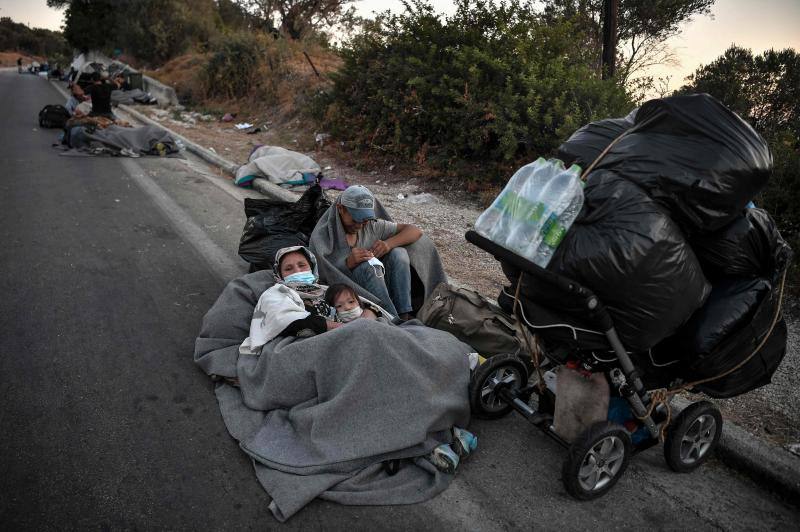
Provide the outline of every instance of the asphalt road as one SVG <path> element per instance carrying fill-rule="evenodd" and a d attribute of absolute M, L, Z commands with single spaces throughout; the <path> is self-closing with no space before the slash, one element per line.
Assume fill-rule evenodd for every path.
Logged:
<path fill-rule="evenodd" d="M 3 71 L 0 76 L 0 385 L 0 530 L 124 529 L 227 530 L 264 529 L 351 530 L 690 529 L 797 529 L 800 511 L 714 460 L 691 475 L 677 475 L 666 469 L 659 446 L 637 456 L 619 484 L 604 498 L 584 504 L 567 497 L 558 478 L 565 451 L 514 414 L 500 421 L 472 423 L 480 441 L 478 453 L 462 466 L 449 490 L 431 501 L 420 505 L 391 507 L 345 507 L 316 500 L 283 526 L 268 511 L 269 498 L 257 482 L 250 463 L 224 429 L 209 380 L 192 362 L 193 342 L 203 316 L 228 280 L 247 269 L 235 252 L 244 217 L 241 202 L 245 194 L 193 159 L 65 157 L 52 147 L 57 130 L 39 130 L 35 117 L 44 103 L 61 103 L 61 95 L 44 79 Z"/>

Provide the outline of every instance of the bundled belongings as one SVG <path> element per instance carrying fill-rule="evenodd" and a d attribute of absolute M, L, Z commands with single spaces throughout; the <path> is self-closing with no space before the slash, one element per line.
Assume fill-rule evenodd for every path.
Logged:
<path fill-rule="evenodd" d="M 62 105 L 47 105 L 39 112 L 38 119 L 39 126 L 43 128 L 56 128 L 60 129 L 65 127 L 71 116 L 70 112 Z"/>
<path fill-rule="evenodd" d="M 677 226 L 641 188 L 613 172 L 598 171 L 591 173 L 584 190 L 585 201 L 583 210 L 557 250 L 548 268 L 591 288 L 609 309 L 621 338 L 629 349 L 646 350 L 673 333 L 704 303 L 710 289 L 697 258 Z"/>
<path fill-rule="evenodd" d="M 693 236 L 690 242 L 695 251 L 707 276 L 712 279 L 727 276 L 756 277 L 770 277 L 781 268 L 777 261 L 786 245 L 775 225 L 775 223 L 766 211 L 756 208 L 748 208 L 729 224 L 717 232 Z"/>
<path fill-rule="evenodd" d="M 559 148 L 562 155 L 589 166 L 582 210 L 545 267 L 592 290 L 606 306 L 625 348 L 641 353 L 653 363 L 648 369 L 658 372 L 666 360 L 688 381 L 717 376 L 732 368 L 737 370 L 714 382 L 702 383 L 698 388 L 718 396 L 735 395 L 766 383 L 780 361 L 786 344 L 779 304 L 782 282 L 791 254 L 768 214 L 760 209 L 744 208 L 767 182 L 772 162 L 766 143 L 751 127 L 707 94 L 652 100 L 624 119 L 601 121 L 584 126 Z M 580 317 L 586 310 L 574 307 L 544 284 L 523 281 L 519 284 L 523 312 L 543 318 L 546 324 L 572 322 L 572 342 L 600 350 L 605 338 L 581 329 Z M 509 310 L 520 271 L 504 263 L 504 271 L 513 284 L 499 297 L 500 305 Z M 536 331 L 565 343 L 553 327 Z M 496 242 L 509 249 L 508 242 Z"/>
<path fill-rule="evenodd" d="M 781 313 L 784 280 L 792 255 L 791 250 L 782 238 L 773 221 L 764 210 L 752 208 L 717 235 L 718 241 L 710 239 L 696 246 L 698 254 L 705 259 L 704 267 L 713 273 L 713 287 L 708 300 L 674 336 L 654 349 L 663 358 L 671 356 L 680 360 L 685 378 L 691 382 L 725 376 L 696 385 L 697 389 L 713 397 L 733 397 L 767 384 L 783 358 L 786 349 L 787 329 Z M 709 249 L 702 249 L 705 242 Z"/>
<path fill-rule="evenodd" d="M 455 288 L 446 283 L 442 283 L 437 286 L 415 316 L 427 326 L 450 332 L 460 340 L 472 346 L 483 358 L 499 354 L 519 354 L 522 345 L 516 335 L 516 319 L 477 293 L 465 288 Z"/>
<path fill-rule="evenodd" d="M 331 204 L 318 184 L 312 186 L 295 202 L 289 202 L 261 199 L 246 198 L 244 203 L 247 220 L 239 244 L 239 255 L 251 265 L 251 271 L 272 269 L 276 252 L 282 248 L 298 245 L 307 246 L 311 234 L 318 220 Z"/>
<path fill-rule="evenodd" d="M 582 127 L 570 136 L 568 140 L 561 144 L 558 149 L 558 158 L 566 164 L 576 164 L 585 169 L 598 158 L 605 148 L 623 133 L 634 126 L 634 122 L 638 109 L 635 109 L 624 118 L 609 118 L 590 123 Z"/>
<path fill-rule="evenodd" d="M 234 184 L 241 186 L 248 186 L 255 177 L 265 178 L 274 183 L 281 184 L 293 181 L 305 181 L 304 174 L 309 174 L 313 178 L 321 171 L 321 167 L 312 159 L 306 155 L 276 146 L 261 146 L 252 152 L 249 158 L 249 162 L 237 170 Z"/>
<path fill-rule="evenodd" d="M 158 127 L 149 125 L 135 128 L 124 127 L 117 125 L 111 125 L 103 129 L 99 129 L 94 126 L 77 126 L 70 129 L 65 135 L 63 143 L 69 147 L 96 154 L 105 154 L 137 157 L 143 155 L 165 156 L 177 153 L 179 149 L 174 139 L 164 130 Z"/>
<path fill-rule="evenodd" d="M 113 90 L 111 93 L 111 102 L 115 105 L 123 104 L 128 105 L 138 104 L 151 105 L 156 105 L 157 101 L 151 94 L 140 89 L 130 89 L 128 90 Z"/>
<path fill-rule="evenodd" d="M 649 196 L 666 208 L 669 215 L 688 234 L 716 231 L 731 222 L 765 185 L 772 169 L 772 157 L 767 143 L 751 126 L 712 97 L 706 94 L 664 98 L 648 101 L 636 113 L 635 122 L 601 159 L 595 168 L 612 170 L 646 190 Z"/>
<path fill-rule="evenodd" d="M 467 394 L 470 347 L 443 331 L 411 323 L 398 326 L 361 318 L 337 329 L 307 338 L 278 336 L 250 355 L 240 351 L 260 296 L 273 285 L 272 272 L 259 271 L 230 282 L 205 317 L 195 345 L 194 361 L 208 374 L 238 381 L 238 387 L 219 382 L 215 392 L 227 430 L 252 460 L 258 480 L 271 497 L 270 510 L 279 521 L 285 521 L 317 497 L 342 504 L 361 505 L 409 504 L 428 500 L 445 489 L 453 477 L 443 473 L 423 458 L 439 445 L 452 441 L 451 426 L 465 426 L 470 416 Z M 395 474 L 383 464 L 389 460 L 400 465 Z"/>

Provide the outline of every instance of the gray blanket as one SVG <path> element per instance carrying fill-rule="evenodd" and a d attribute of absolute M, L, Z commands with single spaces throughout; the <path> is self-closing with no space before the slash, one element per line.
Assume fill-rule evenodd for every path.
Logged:
<path fill-rule="evenodd" d="M 135 154 L 142 155 L 157 154 L 155 148 L 157 144 L 163 144 L 166 154 L 176 153 L 178 149 L 176 142 L 169 133 L 158 127 L 150 125 L 130 128 L 113 125 L 103 129 L 98 129 L 92 132 L 86 131 L 86 137 L 93 142 L 98 142 L 110 150 L 124 154 Z"/>
<path fill-rule="evenodd" d="M 422 326 L 418 321 L 397 326 L 361 319 L 335 330 L 306 339 L 279 337 L 265 345 L 259 355 L 239 355 L 238 346 L 248 334 L 253 309 L 261 293 L 272 284 L 272 272 L 261 271 L 232 280 L 206 315 L 195 348 L 194 360 L 207 374 L 239 378 L 240 388 L 221 383 L 215 390 L 227 429 L 253 461 L 258 479 L 272 498 L 271 509 L 277 519 L 284 521 L 316 497 L 345 504 L 364 505 L 407 504 L 424 501 L 446 488 L 450 479 L 421 458 L 438 444 L 450 441 L 450 427 L 467 425 L 469 414 L 467 391 L 469 373 L 467 354 L 472 349 L 447 333 Z M 383 460 L 401 458 L 403 465 L 397 475 L 389 476 L 383 471 Z"/>
<path fill-rule="evenodd" d="M 362 287 L 356 284 L 346 263 L 350 248 L 346 241 L 345 232 L 336 210 L 335 202 L 322 216 L 315 227 L 310 238 L 309 246 L 317 259 L 320 279 L 327 284 L 343 283 L 357 288 L 358 294 L 380 305 L 380 299 Z M 448 282 L 437 250 L 432 240 L 424 234 L 418 241 L 405 247 L 408 253 L 411 265 L 424 286 L 424 294 L 420 294 L 415 310 L 432 292 L 439 283 Z M 379 218 L 391 221 L 391 217 L 376 198 L 375 203 L 375 214 Z M 416 294 L 412 294 L 413 301 Z"/>
<path fill-rule="evenodd" d="M 154 103 L 154 98 L 148 93 L 140 89 L 132 89 L 127 91 L 115 90 L 111 92 L 111 100 L 113 104 L 121 104 L 130 105 L 139 103 L 146 104 Z"/>

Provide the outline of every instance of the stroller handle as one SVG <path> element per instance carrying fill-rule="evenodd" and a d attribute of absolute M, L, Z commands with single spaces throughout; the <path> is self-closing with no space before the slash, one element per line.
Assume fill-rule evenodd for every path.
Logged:
<path fill-rule="evenodd" d="M 556 288 L 570 299 L 580 301 L 586 313 L 586 318 L 593 322 L 601 330 L 605 332 L 613 328 L 613 322 L 610 315 L 601 301 L 592 291 L 573 280 L 551 271 L 545 269 L 484 237 L 473 230 L 468 230 L 465 235 L 466 240 L 494 256 L 497 260 L 507 263 L 525 273 L 538 281 L 545 283 Z"/>

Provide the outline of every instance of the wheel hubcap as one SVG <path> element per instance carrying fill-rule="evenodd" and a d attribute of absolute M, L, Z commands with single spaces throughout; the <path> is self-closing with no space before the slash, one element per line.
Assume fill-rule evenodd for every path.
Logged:
<path fill-rule="evenodd" d="M 501 409 L 508 404 L 499 397 L 495 391 L 501 383 L 510 387 L 515 388 L 519 387 L 521 377 L 517 370 L 510 367 L 500 367 L 495 371 L 486 379 L 485 384 L 481 390 L 481 402 L 484 408 L 488 411 L 496 411 Z"/>
<path fill-rule="evenodd" d="M 578 473 L 578 479 L 582 488 L 588 491 L 599 490 L 606 486 L 619 472 L 624 461 L 625 450 L 623 441 L 616 436 L 611 435 L 599 440 L 585 455 Z"/>
<path fill-rule="evenodd" d="M 717 425 L 716 421 L 712 415 L 705 414 L 698 417 L 691 425 L 681 440 L 680 447 L 680 457 L 682 462 L 688 465 L 696 462 L 706 455 L 711 447 L 716 435 Z"/>

